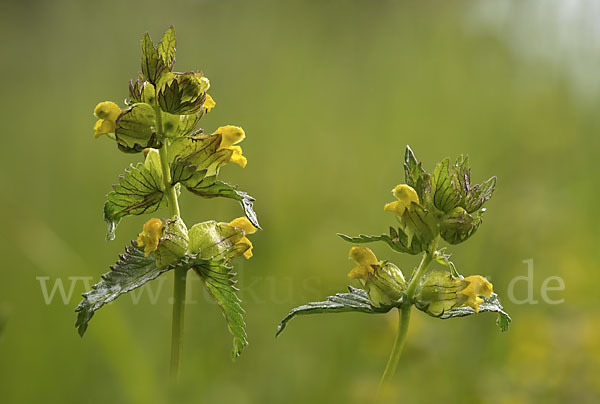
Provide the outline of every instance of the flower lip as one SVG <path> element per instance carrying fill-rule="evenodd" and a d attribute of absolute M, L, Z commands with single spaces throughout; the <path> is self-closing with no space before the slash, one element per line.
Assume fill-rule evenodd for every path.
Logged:
<path fill-rule="evenodd" d="M 145 247 L 144 251 L 144 255 L 147 256 L 152 252 L 158 250 L 158 245 L 162 236 L 165 226 L 165 225 L 161 220 L 156 218 L 152 218 L 146 222 L 143 226 L 142 233 L 140 233 L 136 241 L 137 245 L 141 247 Z"/>
<path fill-rule="evenodd" d="M 366 280 L 369 274 L 372 274 L 374 271 L 374 267 L 377 267 L 379 265 L 379 261 L 375 255 L 369 248 L 361 246 L 353 246 L 349 252 L 349 258 L 353 259 L 357 264 L 347 275 L 352 279 L 357 279 Z"/>
<path fill-rule="evenodd" d="M 479 312 L 479 305 L 484 301 L 481 296 L 488 298 L 492 295 L 493 291 L 493 286 L 487 279 L 479 275 L 475 275 L 464 278 L 470 284 L 458 293 L 462 295 L 466 298 L 464 305 L 468 306 L 472 308 L 477 312 Z"/>
<path fill-rule="evenodd" d="M 406 210 L 410 208 L 412 202 L 419 203 L 419 198 L 417 193 L 413 188 L 406 184 L 399 184 L 391 191 L 397 200 L 393 202 L 388 203 L 384 206 L 384 210 L 393 212 L 400 216 L 402 216 Z"/>
<path fill-rule="evenodd" d="M 249 247 L 243 254 L 246 259 L 250 259 L 253 255 L 253 245 L 251 241 L 245 236 L 255 233 L 258 229 L 245 217 L 238 217 L 230 222 L 229 226 L 237 228 L 243 230 L 244 236 L 235 244 L 247 244 Z"/>

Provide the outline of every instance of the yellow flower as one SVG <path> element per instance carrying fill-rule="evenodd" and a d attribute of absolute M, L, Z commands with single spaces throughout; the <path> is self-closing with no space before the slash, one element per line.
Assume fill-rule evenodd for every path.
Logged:
<path fill-rule="evenodd" d="M 94 137 L 97 138 L 104 134 L 113 133 L 116 128 L 116 121 L 120 114 L 121 114 L 121 110 L 118 105 L 114 103 L 109 101 L 99 103 L 94 110 L 94 115 L 99 119 L 94 126 Z"/>
<path fill-rule="evenodd" d="M 206 94 L 206 98 L 204 103 L 204 107 L 206 112 L 209 112 L 215 107 L 216 103 L 213 99 L 209 94 Z"/>
<path fill-rule="evenodd" d="M 483 277 L 478 275 L 466 277 L 464 280 L 468 281 L 469 285 L 458 293 L 463 295 L 466 300 L 463 305 L 468 306 L 472 308 L 477 312 L 479 311 L 478 307 L 484 301 L 480 296 L 488 298 L 492 295 L 493 291 L 493 285 Z"/>
<path fill-rule="evenodd" d="M 250 240 L 245 236 L 255 233 L 258 229 L 245 217 L 240 217 L 233 220 L 229 223 L 230 226 L 241 229 L 244 233 L 244 237 L 243 237 L 235 244 L 246 244 L 250 246 L 243 254 L 246 259 L 250 259 L 253 255 L 252 250 L 253 246 Z"/>
<path fill-rule="evenodd" d="M 350 249 L 349 254 L 349 258 L 353 259 L 357 264 L 347 275 L 352 279 L 367 279 L 369 273 L 374 273 L 373 265 L 378 265 L 379 263 L 375 255 L 369 248 L 360 246 L 355 246 Z"/>
<path fill-rule="evenodd" d="M 397 216 L 402 216 L 406 209 L 409 209 L 412 202 L 419 203 L 419 199 L 417 194 L 415 190 L 408 185 L 404 184 L 400 184 L 395 187 L 392 191 L 397 200 L 393 202 L 389 203 L 384 206 L 384 210 L 394 212 Z"/>
<path fill-rule="evenodd" d="M 143 225 L 143 231 L 139 235 L 136 241 L 139 247 L 145 246 L 144 253 L 146 257 L 149 253 L 157 250 L 160 239 L 162 236 L 165 226 L 161 220 L 156 218 L 152 218 Z"/>
<path fill-rule="evenodd" d="M 240 146 L 233 146 L 242 141 L 245 137 L 245 133 L 242 128 L 230 125 L 226 125 L 228 126 L 219 127 L 215 133 L 216 134 L 221 134 L 221 141 L 220 146 L 218 150 L 222 150 L 227 149 L 233 152 L 231 156 L 230 161 L 241 166 L 241 167 L 245 167 L 247 163 L 247 159 L 242 155 L 242 150 Z"/>

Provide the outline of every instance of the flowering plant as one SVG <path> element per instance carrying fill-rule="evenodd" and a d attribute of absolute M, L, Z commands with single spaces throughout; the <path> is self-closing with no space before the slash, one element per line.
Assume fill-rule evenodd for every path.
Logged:
<path fill-rule="evenodd" d="M 462 243 L 472 236 L 482 223 L 483 204 L 490 199 L 495 188 L 496 177 L 492 177 L 483 183 L 477 185 L 471 184 L 469 158 L 461 155 L 452 166 L 448 158 L 439 163 L 432 174 L 424 170 L 411 149 L 407 146 L 404 164 L 406 183 L 398 185 L 392 190 L 395 200 L 385 205 L 384 210 L 394 214 L 398 227 L 390 226 L 389 233 L 376 236 L 361 235 L 354 237 L 338 234 L 343 240 L 359 244 L 383 241 L 396 252 L 422 256 L 420 263 L 410 274 L 407 281 L 403 272 L 394 264 L 385 260 L 379 260 L 369 248 L 362 246 L 352 246 L 348 255 L 356 264 L 347 276 L 360 282 L 361 288 L 349 287 L 349 292 L 328 297 L 325 301 L 308 303 L 293 309 L 280 323 L 277 330 L 277 336 L 283 331 L 289 320 L 298 315 L 319 313 L 358 312 L 373 314 L 387 312 L 398 308 L 399 322 L 397 337 L 380 385 L 385 386 L 393 376 L 406 339 L 412 306 L 434 317 L 445 319 L 470 315 L 483 312 L 498 312 L 497 323 L 502 331 L 506 331 L 511 320 L 500 303 L 491 283 L 483 277 L 478 275 L 464 277 L 460 275 L 445 248 L 437 248 L 441 239 L 452 245 Z M 443 269 L 428 269 L 432 262 L 442 265 Z"/>
<path fill-rule="evenodd" d="M 209 93 L 210 81 L 200 72 L 174 72 L 176 40 L 172 26 L 155 47 L 147 33 L 142 40 L 141 71 L 135 81 L 129 82 L 129 97 L 124 108 L 110 101 L 100 102 L 93 112 L 98 119 L 94 127 L 94 138 L 106 137 L 114 141 L 121 152 L 142 153 L 143 161 L 129 167 L 108 195 L 103 212 L 108 226 L 107 239 L 113 241 L 118 223 L 123 217 L 149 214 L 167 205 L 169 211 L 168 218 L 150 218 L 143 226 L 142 231 L 107 274 L 83 296 L 83 300 L 76 308 L 77 315 L 76 326 L 81 336 L 85 333 L 89 322 L 96 311 L 122 294 L 139 287 L 169 271 L 174 271 L 174 285 L 171 370 L 176 376 L 182 356 L 182 335 L 187 272 L 191 269 L 200 277 L 211 295 L 221 308 L 234 338 L 233 357 L 238 357 L 247 343 L 243 313 L 236 291 L 232 260 L 240 256 L 251 258 L 253 245 L 247 237 L 260 228 L 253 207 L 254 198 L 218 178 L 221 167 L 230 162 L 245 167 L 247 160 L 238 144 L 246 137 L 243 129 L 235 126 L 222 126 L 209 135 L 198 128 L 199 120 L 216 105 Z M 226 223 L 210 220 L 188 227 L 182 219 L 178 197 L 183 188 L 203 198 L 223 197 L 239 201 L 246 215 Z"/>

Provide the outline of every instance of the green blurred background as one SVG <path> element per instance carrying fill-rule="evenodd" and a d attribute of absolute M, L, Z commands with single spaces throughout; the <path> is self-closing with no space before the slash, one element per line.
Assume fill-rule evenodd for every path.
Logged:
<path fill-rule="evenodd" d="M 395 335 L 396 315 L 343 314 L 297 318 L 276 341 L 275 326 L 291 307 L 343 290 L 349 282 L 348 246 L 335 232 L 378 234 L 395 220 L 381 208 L 391 199 L 390 188 L 404 180 L 401 158 L 408 143 L 429 170 L 443 157 L 469 153 L 476 182 L 498 175 L 498 186 L 482 227 L 470 241 L 450 249 L 461 273 L 488 275 L 514 321 L 509 332 L 500 333 L 493 314 L 443 321 L 415 312 L 390 402 L 423 403 L 596 403 L 600 398 L 600 326 L 598 290 L 598 182 L 600 34 L 596 26 L 600 8 L 594 1 L 448 1 L 249 1 L 96 2 L 32 0 L 0 4 L 1 61 L 2 199 L 0 310 L 0 403 L 165 403 L 173 394 L 180 403 L 314 403 L 369 402 L 375 391 Z M 207 133 L 226 123 L 242 126 L 248 135 L 242 146 L 250 164 L 244 169 L 228 165 L 221 176 L 252 194 L 264 230 L 254 236 L 255 258 L 237 264 L 250 344 L 236 363 L 230 361 L 231 339 L 219 309 L 207 299 L 195 275 L 190 274 L 182 383 L 177 392 L 168 391 L 171 273 L 150 284 L 158 300 L 152 305 L 146 288 L 135 305 L 128 295 L 100 311 L 83 340 L 76 334 L 74 309 L 86 287 L 78 279 L 65 303 L 58 295 L 47 305 L 40 284 L 62 280 L 69 293 L 70 277 L 92 277 L 95 283 L 149 217 L 123 219 L 115 242 L 105 243 L 101 209 L 106 193 L 126 166 L 140 157 L 122 154 L 108 138 L 92 139 L 93 107 L 102 100 L 122 101 L 127 95 L 127 83 L 139 70 L 139 40 L 147 30 L 155 40 L 173 23 L 178 36 L 177 71 L 200 69 L 210 78 L 217 107 L 201 122 Z M 212 219 L 227 221 L 242 214 L 234 200 L 204 200 L 184 193 L 181 203 L 186 224 Z M 532 291 L 537 304 L 517 304 L 529 294 L 526 282 L 517 282 L 510 300 L 507 287 L 516 276 L 527 275 L 527 259 L 534 259 Z M 379 258 L 392 259 L 408 273 L 419 258 L 394 254 L 384 246 L 372 245 Z M 565 289 L 548 292 L 548 298 L 565 302 L 553 305 L 542 300 L 541 285 L 550 275 L 563 278 Z"/>

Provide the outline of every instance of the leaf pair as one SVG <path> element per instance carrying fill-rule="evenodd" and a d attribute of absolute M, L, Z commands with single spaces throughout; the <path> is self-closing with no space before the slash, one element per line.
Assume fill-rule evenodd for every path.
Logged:
<path fill-rule="evenodd" d="M 234 337 L 233 358 L 239 356 L 242 350 L 248 344 L 243 317 L 244 312 L 240 305 L 240 301 L 236 294 L 234 272 L 229 264 L 231 260 L 244 252 L 249 246 L 239 242 L 244 235 L 243 231 L 221 223 L 210 221 L 195 225 L 189 231 L 189 249 L 196 252 L 182 256 L 177 262 L 165 267 L 159 267 L 154 252 L 145 257 L 144 249 L 133 242 L 131 246 L 126 247 L 126 252 L 120 255 L 120 259 L 111 267 L 111 271 L 103 275 L 101 282 L 93 286 L 91 291 L 83 294 L 84 299 L 76 308 L 77 315 L 76 326 L 82 337 L 86 331 L 89 323 L 95 312 L 106 304 L 111 302 L 121 295 L 140 287 L 164 273 L 177 268 L 192 269 L 202 280 L 210 294 L 222 309 L 230 330 Z"/>
<path fill-rule="evenodd" d="M 155 47 L 148 33 L 145 34 L 141 42 L 142 58 L 141 67 L 144 78 L 149 82 L 156 86 L 165 73 L 171 71 L 175 62 L 176 42 L 175 33 L 172 25 L 164 35 L 160 43 Z"/>
<path fill-rule="evenodd" d="M 293 318 L 299 315 L 322 313 L 356 312 L 372 314 L 388 313 L 393 307 L 378 307 L 372 304 L 365 290 L 348 286 L 350 293 L 339 293 L 334 296 L 327 297 L 327 300 L 318 302 L 311 302 L 293 309 L 289 313 L 280 323 L 277 328 L 276 335 L 278 336 L 285 328 L 288 322 Z M 511 320 L 510 316 L 505 312 L 496 294 L 492 294 L 491 298 L 486 298 L 483 303 L 479 306 L 479 313 L 486 312 L 494 312 L 498 313 L 497 323 L 502 331 L 507 331 Z M 424 311 L 437 318 L 444 319 L 468 316 L 476 313 L 476 311 L 470 307 L 456 307 L 444 312 L 439 315 L 433 315 L 425 310 Z"/>
<path fill-rule="evenodd" d="M 196 137 L 184 137 L 176 139 L 169 150 L 168 158 L 172 160 L 171 169 L 172 185 L 182 184 L 192 193 L 207 198 L 222 197 L 237 200 L 241 205 L 247 217 L 255 227 L 260 228 L 256 214 L 253 209 L 254 198 L 242 191 L 238 191 L 236 187 L 221 181 L 217 180 L 218 169 L 228 160 L 231 154 L 231 150 L 218 150 L 221 135 L 203 135 Z M 113 186 L 113 191 L 107 195 L 107 200 L 104 206 L 104 218 L 108 225 L 107 234 L 107 240 L 114 240 L 117 225 L 123 217 L 131 215 L 139 215 L 153 212 L 166 203 L 164 194 L 161 164 L 156 150 L 150 150 L 144 163 L 132 164 L 119 179 L 119 183 Z"/>

